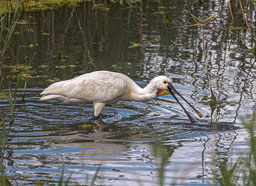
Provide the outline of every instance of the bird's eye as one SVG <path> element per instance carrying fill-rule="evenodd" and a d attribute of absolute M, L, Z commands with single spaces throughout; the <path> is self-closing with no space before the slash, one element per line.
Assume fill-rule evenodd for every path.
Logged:
<path fill-rule="evenodd" d="M 162 82 L 165 84 L 167 84 L 167 81 Z"/>

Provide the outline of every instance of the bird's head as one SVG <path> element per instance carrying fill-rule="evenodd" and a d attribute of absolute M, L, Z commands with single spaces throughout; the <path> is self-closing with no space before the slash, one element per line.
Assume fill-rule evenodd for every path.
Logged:
<path fill-rule="evenodd" d="M 158 76 L 151 80 L 151 82 L 157 90 L 157 96 L 165 95 L 166 94 L 170 94 L 170 91 L 169 93 L 168 89 L 169 84 L 171 84 L 172 80 L 165 76 Z"/>
<path fill-rule="evenodd" d="M 199 117 L 202 117 L 202 114 L 189 103 L 177 90 L 173 87 L 171 79 L 165 76 L 159 76 L 155 78 L 151 81 L 151 82 L 156 90 L 157 88 L 156 96 L 159 96 L 167 94 L 171 94 L 180 105 L 183 109 L 189 118 L 192 123 L 195 122 L 194 120 L 183 106 L 177 98 L 174 93 L 178 94 L 184 101 L 190 105 L 193 110 L 197 113 Z"/>

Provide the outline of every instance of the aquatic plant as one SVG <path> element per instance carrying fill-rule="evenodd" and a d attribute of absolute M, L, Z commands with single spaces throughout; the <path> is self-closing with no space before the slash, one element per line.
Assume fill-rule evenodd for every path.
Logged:
<path fill-rule="evenodd" d="M 18 9 L 19 5 L 19 1 L 17 0 L 16 1 L 16 5 L 15 9 L 13 13 L 9 13 L 2 15 L 0 15 L 0 39 L 1 53 L 1 57 L 2 59 L 6 51 L 10 45 L 12 37 L 14 33 L 15 27 L 16 27 L 19 16 Z"/>
<path fill-rule="evenodd" d="M 252 120 L 243 120 L 243 125 L 246 129 L 249 135 L 248 144 L 249 142 L 249 147 L 248 152 L 244 152 L 238 157 L 236 161 L 232 165 L 232 157 L 228 158 L 223 158 L 217 161 L 218 166 L 219 170 L 212 170 L 213 176 L 214 174 L 214 179 L 213 181 L 225 186 L 230 185 L 237 185 L 237 183 L 241 184 L 242 185 L 256 185 L 256 169 L 255 171 L 256 163 L 256 141 L 255 137 L 256 111 L 254 111 Z"/>
<path fill-rule="evenodd" d="M 66 186 L 71 184 L 71 180 L 72 174 L 70 174 L 68 178 L 65 181 L 64 174 L 65 170 L 64 165 L 63 165 L 60 177 L 58 182 L 58 186 L 62 186 L 64 185 Z M 92 179 L 90 183 L 89 184 L 89 180 L 88 176 L 86 176 L 85 183 L 86 186 L 94 186 L 97 179 L 99 173 L 101 169 L 101 166 L 99 166 L 95 172 Z M 75 185 L 79 185 L 77 182 Z"/>
<path fill-rule="evenodd" d="M 6 152 L 8 137 L 10 126 L 13 124 L 14 120 L 13 120 L 7 124 L 8 123 L 5 123 L 3 114 L 0 110 L 1 123 L 0 138 L 0 148 L 1 146 L 0 153 L 0 183 L 3 185 L 10 185 L 10 183 L 6 174 L 5 173 L 5 163 L 4 163 Z"/>
<path fill-rule="evenodd" d="M 11 43 L 16 26 L 19 18 L 18 8 L 19 6 L 19 2 L 20 1 L 16 0 L 16 5 L 15 9 L 13 13 L 9 13 L 2 15 L 0 15 L 0 77 L 2 77 L 2 71 L 3 67 L 4 59 L 5 54 Z"/>
<path fill-rule="evenodd" d="M 164 145 L 163 145 L 161 141 L 160 141 L 155 142 L 152 146 L 152 153 L 156 163 L 158 175 L 158 182 L 159 186 L 161 186 L 165 185 L 164 180 L 165 180 L 165 176 L 166 172 L 165 167 L 166 167 L 173 152 L 174 152 L 173 147 Z"/>
<path fill-rule="evenodd" d="M 0 131 L 0 148 L 1 146 L 0 153 L 1 157 L 0 158 L 0 183 L 3 185 L 10 185 L 10 183 L 6 174 L 5 173 L 5 166 L 6 162 L 5 161 L 6 151 L 8 147 L 9 134 L 12 126 L 14 124 L 15 118 L 14 111 L 15 113 L 16 105 L 17 89 L 19 85 L 20 81 L 20 79 L 18 79 L 16 83 L 16 85 L 14 89 L 9 88 L 8 96 L 9 102 L 9 106 L 10 110 L 9 114 L 5 113 L 4 114 L 1 110 L 0 113 L 1 122 Z M 5 115 L 8 115 L 10 118 L 8 122 L 5 121 Z M 1 90 L 1 83 L 0 85 L 0 92 Z M 2 78 L 1 81 L 2 83 Z"/>
<path fill-rule="evenodd" d="M 254 173 L 253 172 L 249 174 L 248 175 L 248 170 L 245 166 L 250 166 L 249 164 L 253 165 L 254 164 L 245 157 L 239 159 L 239 163 L 231 164 L 230 163 L 230 159 L 225 159 L 221 162 L 219 163 L 219 167 L 221 167 L 221 172 L 218 173 L 214 179 L 215 181 L 213 182 L 217 182 L 223 185 L 226 184 L 230 183 L 231 184 L 235 182 L 236 184 L 237 175 L 237 171 L 238 173 L 240 168 L 240 174 L 244 174 L 244 183 L 251 183 L 253 182 L 249 181 L 249 177 L 253 177 Z M 161 162 L 161 157 L 158 161 L 157 165 L 158 164 L 160 168 L 158 168 L 159 172 L 159 184 L 163 185 L 164 183 L 163 178 L 164 180 L 164 169 L 165 165 L 169 162 L 165 160 L 168 158 L 162 158 L 165 161 Z M 210 100 L 214 103 L 209 102 L 211 103 L 210 104 L 214 106 L 214 104 L 216 101 L 214 98 Z M 56 68 L 59 68 L 62 69 L 66 67 L 62 65 L 60 66 L 56 66 Z M 136 48 L 135 44 L 140 43 L 137 41 L 132 45 L 130 45 Z M 240 165 L 244 165 L 244 169 L 242 170 L 243 166 L 242 168 Z M 159 156 L 161 156 L 160 150 L 158 155 Z M 96 6 L 92 7 L 98 10 Z M 65 181 L 59 181 L 64 184 Z M 7 96 L 9 96 L 9 92 L 7 92 Z M 123 3 L 125 2 L 123 1 L 119 1 Z M 231 30 L 229 26 L 228 28 Z M 139 49 L 140 47 L 137 46 Z M 251 157 L 253 160 L 252 156 Z M 170 156 L 169 159 L 171 158 Z"/>

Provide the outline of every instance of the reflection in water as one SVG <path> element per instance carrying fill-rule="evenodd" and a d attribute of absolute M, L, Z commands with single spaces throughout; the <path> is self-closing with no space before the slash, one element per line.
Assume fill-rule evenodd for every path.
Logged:
<path fill-rule="evenodd" d="M 7 159 L 9 160 L 7 171 L 9 175 L 15 176 L 18 183 L 31 184 L 38 180 L 43 183 L 52 183 L 58 181 L 62 168 L 64 164 L 66 178 L 72 174 L 72 182 L 83 184 L 87 175 L 88 179 L 92 179 L 98 167 L 101 166 L 101 172 L 99 182 L 103 181 L 109 184 L 117 185 L 138 183 L 139 179 L 143 184 L 154 185 L 158 182 L 158 176 L 157 165 L 151 153 L 152 149 L 151 142 L 160 139 L 164 142 L 166 148 L 170 147 L 174 150 L 166 168 L 168 173 L 166 176 L 166 182 L 188 183 L 192 179 L 198 177 L 202 178 L 195 181 L 197 183 L 211 183 L 210 178 L 212 155 L 215 154 L 215 159 L 228 156 L 231 148 L 230 139 L 237 136 L 236 132 L 219 133 L 212 136 L 212 125 L 205 122 L 199 122 L 192 125 L 188 120 L 181 120 L 175 117 L 170 119 L 172 111 L 169 107 L 165 112 L 162 105 L 167 102 L 158 99 L 151 103 L 151 109 L 145 109 L 145 103 L 127 102 L 122 102 L 112 107 L 106 107 L 101 120 L 95 121 L 90 118 L 84 116 L 84 111 L 87 115 L 92 114 L 91 109 L 91 105 L 87 105 L 83 108 L 61 104 L 57 102 L 39 102 L 39 95 L 41 90 L 28 89 L 26 103 L 26 114 L 24 111 L 24 104 L 19 99 L 16 113 L 17 117 L 16 125 L 11 128 L 11 140 L 9 143 L 9 155 Z M 232 123 L 221 123 L 216 130 L 231 130 L 233 127 Z M 7 105 L 7 100 L 1 102 L 1 105 Z M 6 106 L 1 106 L 1 109 L 7 110 Z M 182 110 L 174 112 L 183 113 Z M 23 89 L 19 89 L 21 93 Z"/>
<path fill-rule="evenodd" d="M 4 77 L 0 98 L 0 108 L 4 115 L 5 122 L 9 121 L 9 103 L 2 92 L 8 92 L 9 85 L 14 88 L 18 74 L 25 80 L 29 77 L 23 102 L 23 84 L 18 88 L 17 108 L 15 114 L 15 121 L 11 128 L 5 164 L 13 184 L 56 183 L 60 177 L 62 166 L 64 164 L 66 179 L 72 174 L 71 182 L 85 183 L 87 174 L 91 180 L 100 164 L 102 168 L 97 183 L 109 185 L 129 185 L 141 183 L 154 186 L 157 182 L 157 167 L 152 155 L 151 142 L 161 139 L 165 146 L 174 150 L 166 166 L 166 183 L 190 184 L 197 183 L 207 184 L 212 182 L 212 169 L 219 169 L 215 160 L 231 156 L 235 159 L 241 151 L 245 152 L 247 148 L 245 131 L 240 128 L 240 117 L 247 113 L 254 107 L 255 83 L 255 59 L 250 52 L 253 44 L 248 34 L 240 30 L 232 30 L 231 26 L 236 28 L 243 27 L 243 17 L 239 14 L 234 14 L 235 18 L 233 22 L 228 20 L 229 14 L 228 5 L 219 0 L 206 2 L 188 1 L 162 1 L 158 2 L 144 1 L 137 4 L 121 4 L 105 1 L 104 6 L 109 6 L 109 11 L 103 11 L 95 8 L 93 2 L 85 2 L 76 7 L 66 7 L 56 10 L 23 13 L 21 20 L 25 20 L 23 24 L 18 25 L 9 54 L 3 66 Z M 197 118 L 197 123 L 191 125 L 183 111 L 171 96 L 163 96 L 157 99 L 142 103 L 124 101 L 106 106 L 98 124 L 92 118 L 92 105 L 85 105 L 81 107 L 61 104 L 54 101 L 40 102 L 39 95 L 42 90 L 54 81 L 67 79 L 94 70 L 107 70 L 120 72 L 128 75 L 143 87 L 154 76 L 165 75 L 172 78 L 174 85 L 205 117 L 201 119 Z M 209 86 L 205 70 L 202 47 L 202 27 L 186 27 L 194 23 L 191 14 L 203 20 L 216 13 L 220 13 L 218 17 L 207 25 L 208 32 L 205 41 L 206 56 L 214 93 L 217 99 L 217 107 L 211 118 Z M 248 11 L 247 21 L 255 23 L 254 11 Z M 255 4 L 248 3 L 248 9 L 255 10 Z M 212 118 L 216 123 L 210 123 Z"/>

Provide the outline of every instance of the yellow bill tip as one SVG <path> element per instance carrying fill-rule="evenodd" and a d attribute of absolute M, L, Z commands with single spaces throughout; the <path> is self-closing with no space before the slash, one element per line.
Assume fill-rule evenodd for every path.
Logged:
<path fill-rule="evenodd" d="M 200 112 L 197 112 L 198 115 L 201 119 L 202 115 Z"/>

